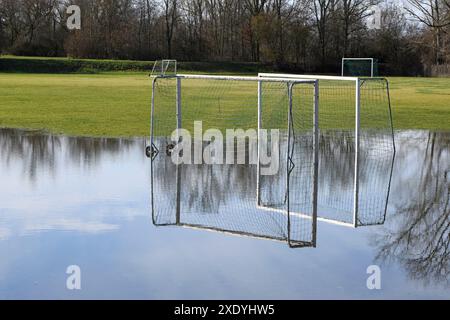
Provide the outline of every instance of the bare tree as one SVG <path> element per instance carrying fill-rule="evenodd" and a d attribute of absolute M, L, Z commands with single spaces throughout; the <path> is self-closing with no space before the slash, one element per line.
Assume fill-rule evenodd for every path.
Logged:
<path fill-rule="evenodd" d="M 250 40 L 252 48 L 252 56 L 254 61 L 260 61 L 260 51 L 261 47 L 260 40 L 259 23 L 263 13 L 269 0 L 243 0 L 244 7 L 248 14 L 249 14 L 249 18 Z"/>
<path fill-rule="evenodd" d="M 206 0 L 184 0 L 183 5 L 183 10 L 186 14 L 186 18 L 185 20 L 190 32 L 188 33 L 190 34 L 189 39 L 193 41 L 192 45 L 196 48 L 196 55 L 201 56 L 204 50 L 204 32 L 206 5 Z"/>
<path fill-rule="evenodd" d="M 407 12 L 411 15 L 413 19 L 432 29 L 434 36 L 434 42 L 433 44 L 434 48 L 435 64 L 440 64 L 444 63 L 444 56 L 445 56 L 443 40 L 443 34 L 445 31 L 445 27 L 450 26 L 450 0 L 406 0 L 410 6 L 405 8 Z"/>
<path fill-rule="evenodd" d="M 22 24 L 20 2 L 16 0 L 0 0 L 0 14 L 2 18 L 2 23 L 9 32 L 9 45 L 11 46 L 14 44 L 18 37 L 22 28 Z"/>
<path fill-rule="evenodd" d="M 328 36 L 328 32 L 329 26 L 332 16 L 333 10 L 334 0 L 312 0 L 312 7 L 315 20 L 315 25 L 317 29 L 320 47 L 321 63 L 323 69 L 325 64 Z"/>
<path fill-rule="evenodd" d="M 284 41 L 285 33 L 285 24 L 290 23 L 290 19 L 294 13 L 295 7 L 296 2 L 292 1 L 284 0 L 272 0 L 272 9 L 275 15 L 275 20 L 276 40 L 275 42 L 277 47 L 276 52 L 276 59 L 278 63 L 284 62 L 285 48 Z"/>
<path fill-rule="evenodd" d="M 341 0 L 341 6 L 339 16 L 343 24 L 343 56 L 346 56 L 348 53 L 349 42 L 349 38 L 354 32 L 362 29 L 364 25 L 363 23 L 365 18 L 369 16 L 368 10 L 370 6 L 375 4 L 375 1 L 359 0 Z"/>
<path fill-rule="evenodd" d="M 169 59 L 173 58 L 173 52 L 172 44 L 174 33 L 175 27 L 179 16 L 178 13 L 178 0 L 163 0 L 163 7 L 165 23 L 166 33 L 167 55 Z"/>
<path fill-rule="evenodd" d="M 26 40 L 28 44 L 32 43 L 35 37 L 35 31 L 51 18 L 54 11 L 57 7 L 58 1 L 56 0 L 23 0 L 22 4 L 25 21 L 26 33 Z"/>

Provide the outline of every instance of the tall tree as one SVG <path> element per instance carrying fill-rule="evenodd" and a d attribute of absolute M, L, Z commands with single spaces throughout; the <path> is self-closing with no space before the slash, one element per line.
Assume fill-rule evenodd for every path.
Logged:
<path fill-rule="evenodd" d="M 244 0 L 244 7 L 249 15 L 249 20 L 250 40 L 252 48 L 252 57 L 253 61 L 261 61 L 260 57 L 261 43 L 260 44 L 261 33 L 260 35 L 261 20 L 264 19 L 263 14 L 267 4 L 270 0 Z"/>
<path fill-rule="evenodd" d="M 334 0 L 312 0 L 312 7 L 315 20 L 315 24 L 317 29 L 319 41 L 321 65 L 322 69 L 326 68 L 325 67 L 327 50 L 327 43 L 329 38 L 328 33 L 333 12 Z"/>
<path fill-rule="evenodd" d="M 434 37 L 433 41 L 434 51 L 434 64 L 441 64 L 445 62 L 444 59 L 445 55 L 443 39 L 444 40 L 443 34 L 446 27 L 450 26 L 450 0 L 406 0 L 410 7 L 406 7 L 407 12 L 416 20 L 432 30 Z"/>
<path fill-rule="evenodd" d="M 54 10 L 57 8 L 58 2 L 57 0 L 23 0 L 22 4 L 23 8 L 24 18 L 25 18 L 24 23 L 26 30 L 26 38 L 27 44 L 31 44 L 35 38 L 37 29 L 43 25 L 50 20 L 51 21 Z"/>
<path fill-rule="evenodd" d="M 178 8 L 179 0 L 163 0 L 164 19 L 165 19 L 166 34 L 167 56 L 169 59 L 173 59 L 173 49 L 172 44 L 174 32 L 179 15 L 178 14 Z"/>
<path fill-rule="evenodd" d="M 343 45 L 342 56 L 346 56 L 349 52 L 350 36 L 355 32 L 364 28 L 364 19 L 371 15 L 368 12 L 369 7 L 376 4 L 376 2 L 372 0 L 341 0 L 340 4 L 339 17 L 343 25 Z"/>

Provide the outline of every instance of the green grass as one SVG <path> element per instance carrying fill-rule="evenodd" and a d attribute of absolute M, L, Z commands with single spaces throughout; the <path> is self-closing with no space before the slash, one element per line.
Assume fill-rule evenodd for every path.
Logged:
<path fill-rule="evenodd" d="M 424 129 L 450 131 L 450 78 L 391 78 L 391 92 L 393 107 L 393 115 L 395 126 L 400 129 Z"/>
<path fill-rule="evenodd" d="M 25 74 L 0 74 L 0 127 L 8 127 L 38 129 L 43 129 L 56 133 L 63 133 L 71 135 L 94 136 L 143 136 L 149 132 L 150 98 L 149 78 L 144 74 L 73 75 L 47 75 Z"/>
<path fill-rule="evenodd" d="M 149 134 L 151 88 L 148 76 L 144 73 L 107 73 L 91 75 L 81 74 L 36 74 L 0 73 L 0 127 L 24 128 L 46 130 L 55 133 L 83 136 L 99 136 L 118 137 L 145 136 Z M 391 93 L 393 105 L 393 116 L 396 129 L 424 129 L 450 131 L 450 79 L 414 78 L 391 78 Z M 243 126 L 251 121 L 249 118 L 256 114 L 256 110 L 248 112 L 237 109 L 228 111 L 228 117 L 235 120 L 236 127 Z M 192 92 L 185 102 L 190 103 L 201 100 L 198 96 L 205 96 L 205 90 L 197 83 L 191 82 L 192 88 L 183 88 L 188 92 Z M 236 95 L 233 101 L 245 101 L 245 97 L 254 96 L 252 86 L 244 85 Z M 346 116 L 337 109 L 331 114 L 324 114 L 323 119 L 332 122 L 335 117 L 342 119 Z M 194 119 L 202 114 L 202 108 L 197 106 L 196 112 L 184 115 L 185 119 Z M 161 115 L 171 116 L 172 109 L 166 108 Z M 206 113 L 210 119 L 214 120 L 214 115 L 221 111 Z M 225 105 L 219 108 L 227 109 Z M 349 123 L 353 122 L 349 116 Z"/>

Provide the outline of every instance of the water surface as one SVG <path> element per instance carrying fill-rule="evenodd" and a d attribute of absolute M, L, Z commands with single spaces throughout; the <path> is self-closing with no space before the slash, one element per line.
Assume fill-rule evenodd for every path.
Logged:
<path fill-rule="evenodd" d="M 120 299 L 218 299 L 403 298 L 450 298 L 449 269 L 450 229 L 449 204 L 450 134 L 410 131 L 397 133 L 397 157 L 383 157 L 365 162 L 361 176 L 360 224 L 365 226 L 356 229 L 319 221 L 316 248 L 291 249 L 282 242 L 176 226 L 159 227 L 160 222 L 152 211 L 151 162 L 144 156 L 145 140 L 71 138 L 2 128 L 0 132 L 0 299 L 79 299 L 83 298 Z M 245 166 L 233 166 L 220 169 L 203 167 L 184 172 L 183 197 L 185 219 L 201 227 L 220 224 L 221 229 L 234 229 L 272 235 L 284 235 L 284 215 L 274 222 L 249 211 L 250 198 L 256 190 L 257 176 Z M 322 158 L 320 180 L 320 211 L 330 219 L 345 220 L 352 205 L 351 191 L 354 185 L 351 159 Z M 167 209 L 168 215 L 158 215 L 162 219 L 173 219 L 174 173 L 168 166 L 158 168 L 153 178 L 154 183 L 153 198 L 159 206 Z M 82 291 L 66 290 L 66 268 L 70 265 L 80 265 L 82 272 Z M 382 268 L 382 291 L 367 290 L 367 267 L 374 264 Z M 267 194 L 267 200 L 283 198 L 278 194 Z"/>

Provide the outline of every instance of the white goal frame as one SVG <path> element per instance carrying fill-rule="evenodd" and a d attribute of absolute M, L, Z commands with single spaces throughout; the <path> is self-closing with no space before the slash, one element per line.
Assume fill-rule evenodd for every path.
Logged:
<path fill-rule="evenodd" d="M 375 72 L 374 66 L 375 68 L 375 59 L 373 58 L 342 58 L 342 62 L 341 66 L 342 70 L 341 75 L 343 78 L 345 75 L 345 62 L 348 61 L 370 61 L 371 63 L 371 72 L 370 76 L 372 79 L 375 75 L 374 70 Z"/>
<path fill-rule="evenodd" d="M 154 132 L 155 124 L 155 98 L 156 84 L 159 79 L 176 79 L 176 118 L 174 124 L 174 129 L 182 129 L 182 118 L 183 111 L 182 104 L 182 81 L 187 79 L 206 80 L 223 80 L 251 82 L 257 82 L 257 93 L 258 123 L 257 133 L 258 139 L 258 147 L 257 151 L 258 163 L 258 177 L 255 207 L 264 211 L 280 213 L 282 211 L 274 209 L 260 206 L 260 192 L 261 188 L 259 179 L 261 170 L 261 160 L 260 162 L 261 146 L 260 142 L 262 134 L 263 83 L 286 83 L 289 96 L 289 103 L 287 111 L 288 119 L 288 125 L 291 126 L 291 118 L 293 106 L 293 87 L 298 84 L 309 84 L 313 86 L 314 90 L 314 101 L 312 106 L 314 115 L 313 124 L 313 173 L 312 215 L 308 215 L 296 212 L 290 212 L 289 199 L 288 195 L 287 208 L 282 212 L 288 216 L 287 223 L 287 242 L 291 248 L 304 247 L 316 247 L 317 241 L 318 195 L 318 167 L 319 163 L 318 159 L 319 153 L 319 84 L 318 80 L 314 78 L 282 77 L 278 76 L 272 77 L 264 77 L 199 75 L 185 74 L 163 75 L 152 75 L 152 86 L 150 136 L 151 137 L 150 144 L 151 151 L 147 155 L 152 158 L 152 207 L 153 205 L 153 161 L 160 152 L 155 145 L 155 136 Z M 310 218 L 312 226 L 311 243 L 294 244 L 300 242 L 291 239 L 291 215 L 304 218 Z M 180 186 L 181 170 L 178 165 L 176 171 L 177 180 L 176 213 L 175 225 L 197 229 L 204 229 L 231 234 L 241 235 L 259 238 L 265 238 L 260 236 L 231 231 L 185 224 L 181 220 L 181 191 Z M 286 178 L 286 187 L 289 195 L 289 190 L 290 172 Z M 289 148 L 288 149 L 286 161 L 291 161 Z"/>
<path fill-rule="evenodd" d="M 361 86 L 365 81 L 380 80 L 386 82 L 387 93 L 392 139 L 393 152 L 395 156 L 396 150 L 395 137 L 393 123 L 389 84 L 388 80 L 384 78 L 368 78 L 350 77 L 328 76 L 308 75 L 288 74 L 266 73 L 260 73 L 257 75 L 261 78 L 272 78 L 309 79 L 318 80 L 320 88 L 320 80 L 327 80 L 338 81 L 353 82 L 355 87 L 355 148 L 354 189 L 353 218 L 351 223 L 342 222 L 320 217 L 318 217 L 318 221 L 321 221 L 333 224 L 355 228 L 359 227 L 358 221 L 359 201 L 360 166 L 360 122 L 361 100 Z"/>

